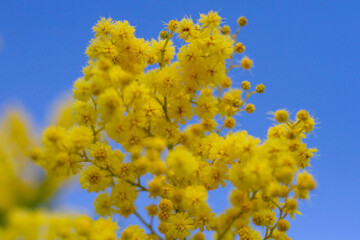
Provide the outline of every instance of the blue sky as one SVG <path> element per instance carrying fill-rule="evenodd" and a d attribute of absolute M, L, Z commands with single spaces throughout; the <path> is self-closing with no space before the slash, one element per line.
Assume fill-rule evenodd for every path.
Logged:
<path fill-rule="evenodd" d="M 16 101 L 22 102 L 40 126 L 45 126 L 46 113 L 51 107 L 51 103 L 64 93 L 71 89 L 73 81 L 81 75 L 81 68 L 86 64 L 85 48 L 92 35 L 91 27 L 100 16 L 111 17 L 117 20 L 126 19 L 136 27 L 136 36 L 148 39 L 155 38 L 163 27 L 163 23 L 175 18 L 179 19 L 186 15 L 197 19 L 200 13 L 205 13 L 211 10 L 218 10 L 226 23 L 235 28 L 237 18 L 243 15 L 248 18 L 248 26 L 241 31 L 239 40 L 247 46 L 246 54 L 254 60 L 254 67 L 249 73 L 239 69 L 231 72 L 231 76 L 238 84 L 244 80 L 250 80 L 254 85 L 261 82 L 266 85 L 266 92 L 262 95 L 253 97 L 250 101 L 257 106 L 254 114 L 241 116 L 236 120 L 241 124 L 239 128 L 246 129 L 252 134 L 261 138 L 265 137 L 267 128 L 272 125 L 268 112 L 284 107 L 293 113 L 300 109 L 307 109 L 314 115 L 319 123 L 314 133 L 307 142 L 310 146 L 319 148 L 319 156 L 313 159 L 311 171 L 318 181 L 318 187 L 312 195 L 309 201 L 301 205 L 302 216 L 293 221 L 289 235 L 294 239 L 326 239 L 330 240 L 347 239 L 358 239 L 357 232 L 360 210 L 359 200 L 360 196 L 360 103 L 359 91 L 360 61 L 360 16 L 360 1 L 352 0 L 282 1 L 278 0 L 270 1 L 216 1 L 212 0 L 202 1 L 139 1 L 85 1 L 81 0 L 73 1 L 31 1 L 1 0 L 0 8 L 0 104 Z M 79 191 L 75 189 L 62 198 L 70 206 L 76 206 L 81 202 L 90 198 L 85 191 Z"/>

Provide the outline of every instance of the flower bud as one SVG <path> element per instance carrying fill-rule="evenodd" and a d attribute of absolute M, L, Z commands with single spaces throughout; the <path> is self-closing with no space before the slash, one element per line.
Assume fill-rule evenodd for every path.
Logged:
<path fill-rule="evenodd" d="M 169 38 L 170 36 L 169 37 L 169 32 L 164 30 L 165 31 L 161 31 L 160 34 L 161 39 L 165 40 Z"/>
<path fill-rule="evenodd" d="M 173 32 L 177 29 L 178 23 L 176 20 L 172 20 L 170 21 L 169 21 L 168 25 L 168 29 L 172 32 Z"/>
<path fill-rule="evenodd" d="M 231 85 L 232 83 L 230 78 L 228 77 L 224 77 L 222 81 L 221 82 L 221 87 L 223 88 L 227 88 L 231 87 Z"/>
<path fill-rule="evenodd" d="M 255 106 L 252 104 L 248 104 L 245 106 L 245 110 L 247 113 L 251 113 L 255 111 Z"/>
<path fill-rule="evenodd" d="M 246 57 L 244 57 L 241 61 L 241 65 L 243 68 L 243 69 L 247 70 L 251 68 L 252 66 L 252 60 Z"/>
<path fill-rule="evenodd" d="M 226 128 L 231 129 L 235 126 L 235 119 L 230 117 L 227 117 L 225 120 L 224 125 Z"/>
<path fill-rule="evenodd" d="M 222 25 L 221 32 L 224 36 L 225 35 L 229 34 L 230 32 L 231 31 L 229 26 L 228 25 L 224 25 L 223 27 Z"/>
<path fill-rule="evenodd" d="M 245 90 L 249 90 L 251 86 L 249 82 L 247 81 L 243 81 L 241 84 L 242 89 Z"/>
<path fill-rule="evenodd" d="M 297 120 L 302 121 L 306 121 L 310 118 L 309 113 L 305 110 L 299 110 L 297 113 L 296 118 L 297 116 Z"/>
<path fill-rule="evenodd" d="M 243 16 L 241 16 L 237 21 L 238 25 L 241 27 L 243 27 L 247 25 L 247 19 Z"/>
<path fill-rule="evenodd" d="M 235 53 L 243 53 L 245 50 L 245 46 L 241 43 L 236 43 L 234 49 Z"/>
<path fill-rule="evenodd" d="M 260 84 L 256 86 L 256 92 L 260 94 L 263 93 L 264 93 L 265 89 L 265 86 L 262 84 Z"/>
<path fill-rule="evenodd" d="M 282 110 L 277 110 L 275 113 L 275 120 L 279 123 L 283 123 L 288 121 L 289 117 L 289 116 L 288 112 L 284 109 Z"/>
<path fill-rule="evenodd" d="M 160 210 L 164 211 L 168 211 L 172 209 L 173 205 L 171 201 L 167 199 L 162 199 L 159 204 L 159 206 Z"/>
<path fill-rule="evenodd" d="M 290 225 L 290 224 L 287 220 L 283 219 L 280 219 L 277 224 L 277 227 L 280 232 L 285 232 L 289 229 Z"/>
<path fill-rule="evenodd" d="M 156 216 L 158 212 L 158 209 L 157 205 L 153 204 L 146 207 L 147 212 L 148 210 L 148 215 L 151 216 Z"/>

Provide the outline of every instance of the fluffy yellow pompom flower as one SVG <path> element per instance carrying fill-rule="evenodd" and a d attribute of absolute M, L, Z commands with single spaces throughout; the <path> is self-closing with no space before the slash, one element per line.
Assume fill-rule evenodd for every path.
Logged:
<path fill-rule="evenodd" d="M 193 107 L 191 103 L 186 99 L 182 98 L 178 99 L 177 99 L 169 104 L 169 110 L 168 114 L 170 118 L 170 119 L 174 119 L 176 123 L 177 122 L 180 121 L 181 124 L 184 124 L 191 119 L 194 114 L 193 113 Z"/>
<path fill-rule="evenodd" d="M 94 33 L 95 31 L 95 36 L 104 37 L 108 36 L 109 35 L 114 33 L 114 29 L 112 20 L 111 18 L 105 19 L 107 18 L 102 17 L 93 28 Z"/>
<path fill-rule="evenodd" d="M 247 70 L 251 68 L 253 64 L 252 60 L 247 57 L 244 57 L 241 61 L 241 65 L 243 68 L 243 69 Z"/>
<path fill-rule="evenodd" d="M 76 122 L 80 125 L 88 126 L 95 125 L 97 118 L 98 117 L 94 107 L 87 103 L 86 102 L 76 101 L 74 104 L 73 108 L 73 112 L 75 119 Z"/>
<path fill-rule="evenodd" d="M 194 228 L 193 225 L 194 224 L 192 219 L 188 217 L 189 216 L 185 213 L 176 213 L 178 214 L 174 215 L 169 218 L 169 222 L 167 236 L 178 239 L 183 239 L 189 237 L 191 233 L 190 231 Z"/>
<path fill-rule="evenodd" d="M 98 195 L 94 202 L 95 210 L 95 212 L 99 215 L 103 217 L 107 216 L 111 216 L 111 215 L 114 211 L 114 209 L 112 207 L 112 203 L 108 193 L 102 193 Z"/>
<path fill-rule="evenodd" d="M 240 237 L 241 240 L 243 239 L 252 240 L 260 240 L 261 238 L 260 234 L 256 231 L 249 227 L 243 227 L 239 229 L 238 232 L 237 232 Z"/>
<path fill-rule="evenodd" d="M 178 23 L 176 20 L 173 20 L 169 21 L 168 25 L 168 29 L 173 32 L 177 29 Z"/>
<path fill-rule="evenodd" d="M 181 147 L 176 147 L 173 152 L 172 150 L 169 154 L 166 159 L 166 162 L 169 175 L 175 178 L 183 178 L 187 179 L 191 178 L 193 174 L 194 174 L 198 167 L 198 163 L 194 156 L 188 151 L 185 148 Z"/>
<path fill-rule="evenodd" d="M 98 142 L 90 147 L 91 151 L 90 152 L 90 157 L 92 157 L 94 162 L 98 166 L 106 167 L 109 163 L 110 165 L 110 159 L 112 156 L 111 148 L 109 145 L 99 142 Z"/>
<path fill-rule="evenodd" d="M 96 221 L 95 221 L 90 234 L 91 239 L 98 240 L 106 239 L 111 240 L 116 240 L 116 232 L 119 228 L 116 222 L 113 222 L 111 218 L 103 219 L 105 218 L 101 218 Z"/>
<path fill-rule="evenodd" d="M 221 33 L 225 35 L 230 33 L 231 30 L 229 26 L 225 25 L 223 27 L 222 25 L 221 32 Z"/>
<path fill-rule="evenodd" d="M 88 128 L 83 126 L 75 126 L 67 131 L 64 141 L 66 142 L 64 144 L 66 145 L 68 149 L 75 151 L 81 151 L 88 147 L 91 143 L 93 139 L 93 135 L 92 131 Z"/>
<path fill-rule="evenodd" d="M 251 113 L 255 111 L 255 106 L 252 104 L 248 104 L 245 106 L 245 110 L 247 113 Z"/>
<path fill-rule="evenodd" d="M 57 146 L 64 140 L 65 136 L 65 129 L 61 127 L 54 126 L 50 126 L 44 130 L 42 134 L 42 143 L 46 146 L 50 147 L 53 146 Z"/>
<path fill-rule="evenodd" d="M 190 186 L 185 189 L 185 193 L 184 204 L 188 209 L 192 209 L 195 210 L 199 205 L 207 200 L 207 192 L 205 187 L 200 185 L 196 185 L 194 186 Z"/>
<path fill-rule="evenodd" d="M 119 208 L 133 208 L 133 205 L 135 200 L 137 196 L 136 188 L 126 183 L 119 183 L 113 187 L 110 197 L 113 205 Z"/>
<path fill-rule="evenodd" d="M 81 172 L 80 181 L 80 183 L 83 189 L 87 189 L 88 192 L 97 192 L 105 190 L 110 184 L 111 183 L 111 179 L 106 172 L 93 165 L 91 165 L 86 169 Z"/>
<path fill-rule="evenodd" d="M 193 23 L 192 19 L 183 18 L 179 23 L 178 21 L 178 27 L 175 31 L 179 33 L 179 37 L 184 39 L 185 41 L 189 41 L 190 38 L 194 36 L 195 32 L 195 27 Z"/>
<path fill-rule="evenodd" d="M 148 239 L 148 235 L 143 231 L 145 230 L 136 225 L 131 225 L 133 226 L 130 226 L 123 231 L 120 238 L 121 240 L 125 240 Z"/>
<path fill-rule="evenodd" d="M 173 58 L 175 53 L 175 49 L 173 45 L 171 40 L 165 45 L 166 40 L 157 39 L 159 40 L 157 41 L 153 39 L 151 42 L 151 52 L 155 57 L 158 61 L 160 63 L 161 61 L 161 64 L 169 64 L 172 59 Z M 164 48 L 162 47 L 167 46 Z"/>
<path fill-rule="evenodd" d="M 79 78 L 76 82 L 75 80 L 73 92 L 75 99 L 79 100 L 80 101 L 88 101 L 90 98 L 91 93 L 90 90 L 91 89 L 90 82 L 85 81 L 84 78 Z"/>
<path fill-rule="evenodd" d="M 219 26 L 221 21 L 221 17 L 219 16 L 217 12 L 211 11 L 206 15 L 204 14 L 200 14 L 200 17 L 199 22 L 202 23 L 202 27 L 205 28 L 210 27 L 208 28 L 213 28 Z"/>
<path fill-rule="evenodd" d="M 265 86 L 262 84 L 260 84 L 256 86 L 256 92 L 260 94 L 263 93 L 264 93 L 265 89 Z"/>
<path fill-rule="evenodd" d="M 234 49 L 236 53 L 243 53 L 245 50 L 245 46 L 241 43 L 236 43 L 235 48 Z"/>
<path fill-rule="evenodd" d="M 240 17 L 240 19 L 239 17 L 237 22 L 240 27 L 246 26 L 247 24 L 247 19 L 243 16 Z"/>
<path fill-rule="evenodd" d="M 274 116 L 276 121 L 280 123 L 284 123 L 284 122 L 288 121 L 289 117 L 289 115 L 287 111 L 285 110 L 280 110 L 276 111 Z"/>
<path fill-rule="evenodd" d="M 287 220 L 283 219 L 282 219 L 278 221 L 278 225 L 277 226 L 279 230 L 279 231 L 284 232 L 288 230 L 290 226 L 289 222 Z"/>
<path fill-rule="evenodd" d="M 235 126 L 235 119 L 228 117 L 225 119 L 224 125 L 226 128 L 231 129 Z"/>
<path fill-rule="evenodd" d="M 108 121 L 113 116 L 121 113 L 123 105 L 121 100 L 118 94 L 115 90 L 111 89 L 109 89 L 104 93 L 99 96 L 98 103 L 98 109 L 100 116 L 103 121 Z"/>
<path fill-rule="evenodd" d="M 202 94 L 198 100 L 195 108 L 194 111 L 196 115 L 203 119 L 207 119 L 215 117 L 215 116 L 217 113 L 218 109 L 217 105 L 217 101 L 214 96 L 210 95 L 210 96 L 203 94 Z"/>
<path fill-rule="evenodd" d="M 175 94 L 179 92 L 181 82 L 180 81 L 180 77 L 175 67 L 167 67 L 163 69 L 158 73 L 156 82 L 156 86 L 160 94 L 164 96 L 170 96 Z"/>

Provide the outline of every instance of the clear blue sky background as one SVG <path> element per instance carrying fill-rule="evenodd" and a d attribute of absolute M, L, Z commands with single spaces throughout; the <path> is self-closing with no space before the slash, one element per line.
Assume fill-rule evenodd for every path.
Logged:
<path fill-rule="evenodd" d="M 179 1 L 92 1 L 88 0 L 66 1 L 31 1 L 1 0 L 0 5 L 0 34 L 2 41 L 0 52 L 0 104 L 18 99 L 33 115 L 35 120 L 42 126 L 46 125 L 45 116 L 53 101 L 63 93 L 71 89 L 73 81 L 81 75 L 81 68 L 86 63 L 85 48 L 92 35 L 91 27 L 100 16 L 111 17 L 117 20 L 126 19 L 136 26 L 136 35 L 146 39 L 155 38 L 163 27 L 163 23 L 175 18 L 179 19 L 186 15 L 198 18 L 199 13 L 205 13 L 211 10 L 219 10 L 225 22 L 235 28 L 237 17 L 244 15 L 250 20 L 248 26 L 241 31 L 240 39 L 247 47 L 246 54 L 254 60 L 255 66 L 250 73 L 235 69 L 231 74 L 234 81 L 250 80 L 254 84 L 262 82 L 267 86 L 265 94 L 252 98 L 257 108 L 254 114 L 241 116 L 238 120 L 240 127 L 261 138 L 265 137 L 267 128 L 273 123 L 269 120 L 268 112 L 281 108 L 286 108 L 293 113 L 302 108 L 309 110 L 320 123 L 308 142 L 308 145 L 319 148 L 319 156 L 312 161 L 312 171 L 318 182 L 318 187 L 308 202 L 301 205 L 303 216 L 299 216 L 293 223 L 289 235 L 294 239 L 319 240 L 359 239 L 358 229 L 360 210 L 360 108 L 359 85 L 360 1 L 353 0 L 255 1 L 189 1 L 185 0 Z M 63 199 L 65 206 L 86 208 L 90 207 L 93 196 L 77 189 L 69 190 Z M 213 207 L 218 208 L 216 198 L 212 196 Z"/>

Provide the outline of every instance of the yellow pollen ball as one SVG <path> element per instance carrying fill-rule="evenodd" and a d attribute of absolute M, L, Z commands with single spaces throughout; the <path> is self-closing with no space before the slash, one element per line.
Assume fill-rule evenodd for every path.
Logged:
<path fill-rule="evenodd" d="M 236 43 L 234 49 L 236 53 L 243 53 L 245 50 L 245 46 L 241 43 Z"/>
<path fill-rule="evenodd" d="M 227 117 L 225 120 L 224 125 L 226 128 L 231 129 L 235 126 L 235 119 L 230 117 Z"/>
<path fill-rule="evenodd" d="M 263 93 L 264 93 L 265 89 L 265 86 L 262 84 L 260 84 L 256 86 L 256 92 L 260 94 Z"/>
<path fill-rule="evenodd" d="M 283 219 L 280 219 L 277 224 L 277 227 L 280 232 L 285 232 L 289 229 L 290 225 L 290 224 L 287 220 Z"/>
<path fill-rule="evenodd" d="M 251 86 L 249 82 L 247 81 L 243 81 L 241 84 L 242 89 L 245 90 L 249 90 Z"/>
<path fill-rule="evenodd" d="M 280 123 L 283 123 L 288 121 L 289 117 L 289 115 L 287 111 L 285 110 L 278 110 L 276 111 L 274 116 L 276 121 Z"/>
<path fill-rule="evenodd" d="M 245 110 L 247 113 L 251 113 L 255 111 L 255 106 L 252 104 L 248 104 L 245 106 Z"/>
<path fill-rule="evenodd" d="M 241 61 L 241 65 L 243 68 L 243 69 L 247 70 L 251 68 L 253 63 L 252 60 L 247 57 L 244 57 Z"/>
<path fill-rule="evenodd" d="M 221 33 L 225 35 L 230 33 L 230 31 L 231 31 L 229 26 L 228 25 L 224 25 L 223 27 L 222 25 L 221 32 Z"/>
<path fill-rule="evenodd" d="M 168 25 L 168 29 L 173 32 L 177 29 L 178 23 L 176 20 L 173 20 L 169 21 Z"/>
<path fill-rule="evenodd" d="M 247 24 L 247 19 L 243 16 L 241 16 L 238 20 L 237 22 L 240 27 L 246 26 Z"/>

